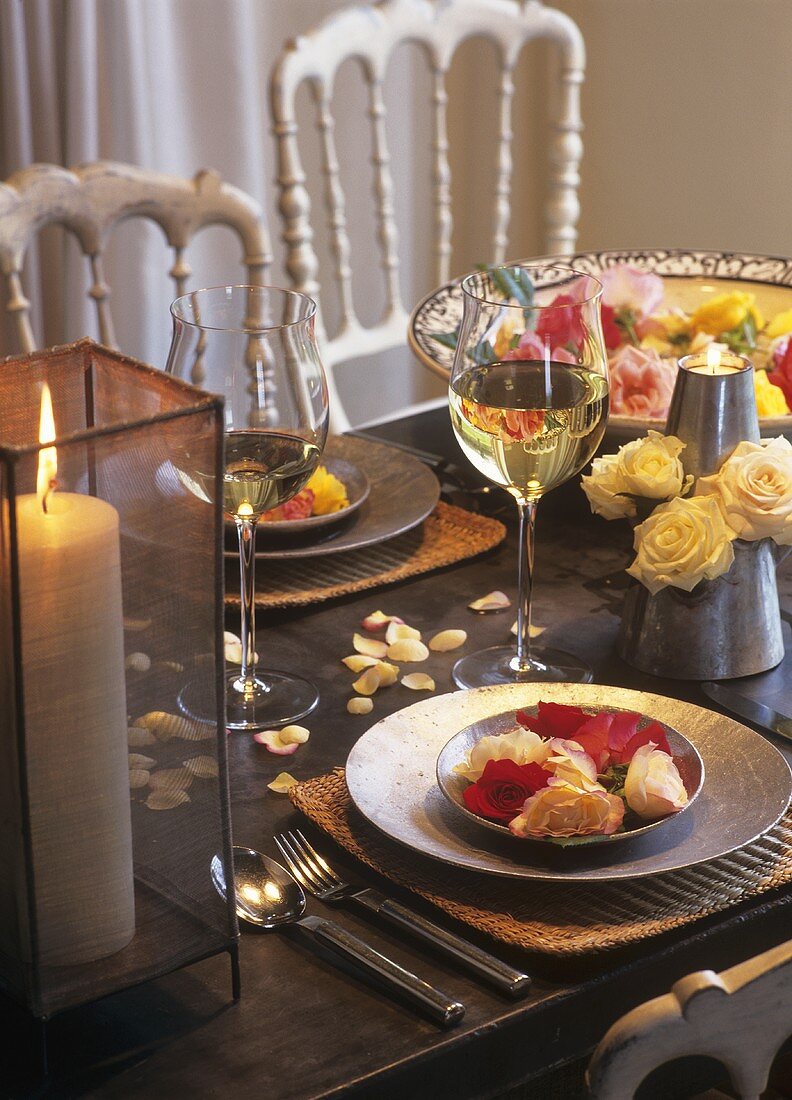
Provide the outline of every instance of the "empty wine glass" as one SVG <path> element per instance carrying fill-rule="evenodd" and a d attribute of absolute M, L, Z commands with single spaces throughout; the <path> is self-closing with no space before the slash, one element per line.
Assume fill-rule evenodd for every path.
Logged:
<path fill-rule="evenodd" d="M 235 524 L 239 548 L 241 597 L 241 667 L 226 672 L 226 714 L 229 729 L 252 730 L 284 724 L 307 714 L 317 704 L 318 692 L 312 683 L 290 672 L 257 668 L 255 636 L 255 539 L 259 516 L 299 493 L 317 466 L 326 440 L 328 419 L 327 387 L 315 337 L 315 302 L 299 293 L 270 286 L 230 286 L 201 289 L 178 298 L 171 306 L 174 331 L 166 370 L 225 398 L 225 463 L 222 488 L 225 516 Z M 212 501 L 217 491 L 215 471 L 196 468 L 187 452 L 172 458 L 182 483 L 199 498 Z M 203 718 L 202 686 L 198 681 L 186 686 L 179 701 L 184 711 Z"/>
<path fill-rule="evenodd" d="M 579 472 L 593 456 L 605 431 L 609 399 L 607 362 L 600 317 L 601 284 L 591 276 L 563 264 L 525 264 L 491 268 L 467 276 L 462 283 L 464 309 L 450 381 L 449 399 L 452 423 L 457 438 L 468 459 L 485 476 L 508 491 L 516 501 L 520 518 L 517 642 L 472 653 L 456 663 L 452 675 L 460 688 L 524 681 L 590 682 L 591 670 L 576 658 L 561 651 L 531 647 L 530 629 L 536 510 L 542 495 Z"/>

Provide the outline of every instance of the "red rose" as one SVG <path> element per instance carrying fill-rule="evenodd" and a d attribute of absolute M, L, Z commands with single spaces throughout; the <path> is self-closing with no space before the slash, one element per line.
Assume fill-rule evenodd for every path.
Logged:
<path fill-rule="evenodd" d="M 474 814 L 499 822 L 507 823 L 520 814 L 526 800 L 547 784 L 550 776 L 539 764 L 533 763 L 521 765 L 510 759 L 491 760 L 487 761 L 481 776 L 477 781 L 464 790 L 463 796 L 467 809 Z"/>
<path fill-rule="evenodd" d="M 552 344 L 562 346 L 571 345 L 576 348 L 581 342 L 585 334 L 580 317 L 579 303 L 569 295 L 560 294 L 551 302 L 550 306 L 538 311 L 535 331 L 540 338 Z"/>
<path fill-rule="evenodd" d="M 587 714 L 579 707 L 553 703 L 539 702 L 537 716 L 529 715 L 524 710 L 517 711 L 516 718 L 517 722 L 525 728 L 530 729 L 546 739 L 557 738 L 564 740 L 574 740 L 575 733 L 579 727 L 589 720 L 591 716 Z"/>
<path fill-rule="evenodd" d="M 622 344 L 623 340 L 623 334 L 621 328 L 616 322 L 616 310 L 612 307 L 605 304 L 601 304 L 601 314 L 603 334 L 605 346 L 608 351 L 614 350 Z"/>
<path fill-rule="evenodd" d="M 629 729 L 625 728 L 624 734 L 621 745 L 611 744 L 611 762 L 615 764 L 624 763 L 629 764 L 638 749 L 652 741 L 660 751 L 672 755 L 664 728 L 657 721 L 651 721 L 642 729 L 629 735 Z M 637 726 L 638 715 L 618 715 L 623 719 L 634 719 Z"/>

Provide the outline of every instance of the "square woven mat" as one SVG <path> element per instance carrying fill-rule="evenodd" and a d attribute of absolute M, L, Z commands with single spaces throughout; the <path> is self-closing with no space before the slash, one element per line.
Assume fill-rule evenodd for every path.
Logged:
<path fill-rule="evenodd" d="M 392 539 L 360 549 L 313 557 L 278 560 L 270 558 L 258 562 L 256 582 L 256 607 L 270 609 L 311 604 L 347 594 L 393 583 L 475 556 L 498 545 L 506 536 L 506 527 L 497 520 L 471 513 L 440 501 L 435 510 L 416 528 Z M 234 563 L 227 571 L 226 604 L 239 606 L 239 592 L 238 564 Z"/>
<path fill-rule="evenodd" d="M 288 793 L 294 805 L 341 846 L 377 872 L 427 899 L 455 918 L 507 944 L 554 956 L 568 957 L 617 948 L 686 925 L 792 880 L 792 807 L 775 827 L 751 844 L 724 857 L 677 872 L 639 878 L 622 883 L 559 883 L 505 879 L 448 866 L 409 850 L 388 839 L 364 819 L 351 802 L 342 768 L 292 787 Z"/>

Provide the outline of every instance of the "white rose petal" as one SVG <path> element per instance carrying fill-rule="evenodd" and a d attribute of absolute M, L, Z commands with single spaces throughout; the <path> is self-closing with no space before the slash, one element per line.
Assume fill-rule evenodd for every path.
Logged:
<path fill-rule="evenodd" d="M 454 772 L 463 776 L 474 782 L 479 779 L 488 760 L 510 759 L 521 765 L 531 763 L 544 763 L 550 752 L 549 743 L 532 730 L 519 727 L 506 734 L 485 736 L 479 740 L 470 752 L 467 759 L 453 768 Z"/>
<path fill-rule="evenodd" d="M 715 495 L 678 498 L 658 506 L 647 520 L 636 528 L 634 544 L 637 555 L 627 572 L 638 580 L 653 594 L 669 585 L 689 592 L 703 579 L 715 579 L 728 571 L 734 559 L 734 552 L 731 542 L 734 533 L 727 526 Z"/>

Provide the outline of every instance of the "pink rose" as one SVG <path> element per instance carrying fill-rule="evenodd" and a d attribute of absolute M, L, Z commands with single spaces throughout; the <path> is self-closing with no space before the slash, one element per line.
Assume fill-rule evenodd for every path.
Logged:
<path fill-rule="evenodd" d="M 612 413 L 647 419 L 664 419 L 667 414 L 676 379 L 677 367 L 675 362 L 662 359 L 655 349 L 642 350 L 631 345 L 627 345 L 617 351 L 609 361 L 610 383 L 610 409 Z"/>
<path fill-rule="evenodd" d="M 509 823 L 510 832 L 517 837 L 566 837 L 596 834 L 610 835 L 620 827 L 624 813 L 624 801 L 619 797 L 608 793 L 603 789 L 585 790 L 572 786 L 557 778 L 551 778 L 548 785 L 527 799 L 520 815 Z"/>
<path fill-rule="evenodd" d="M 624 310 L 629 311 L 637 318 L 645 317 L 656 310 L 662 302 L 664 293 L 662 278 L 654 273 L 644 272 L 625 263 L 604 270 L 598 277 L 604 286 L 602 301 L 619 312 Z"/>
<path fill-rule="evenodd" d="M 565 363 L 576 364 L 577 360 L 576 356 L 566 348 L 562 346 L 551 347 L 552 341 L 544 339 L 533 330 L 526 330 L 522 335 L 517 346 L 504 353 L 503 360 L 544 360 L 548 358 L 552 361 Z"/>
<path fill-rule="evenodd" d="M 625 781 L 625 795 L 628 806 L 642 819 L 652 819 L 668 815 L 681 809 L 687 804 L 688 796 L 674 761 L 668 753 L 658 750 L 652 741 L 636 749 L 629 766 Z"/>

